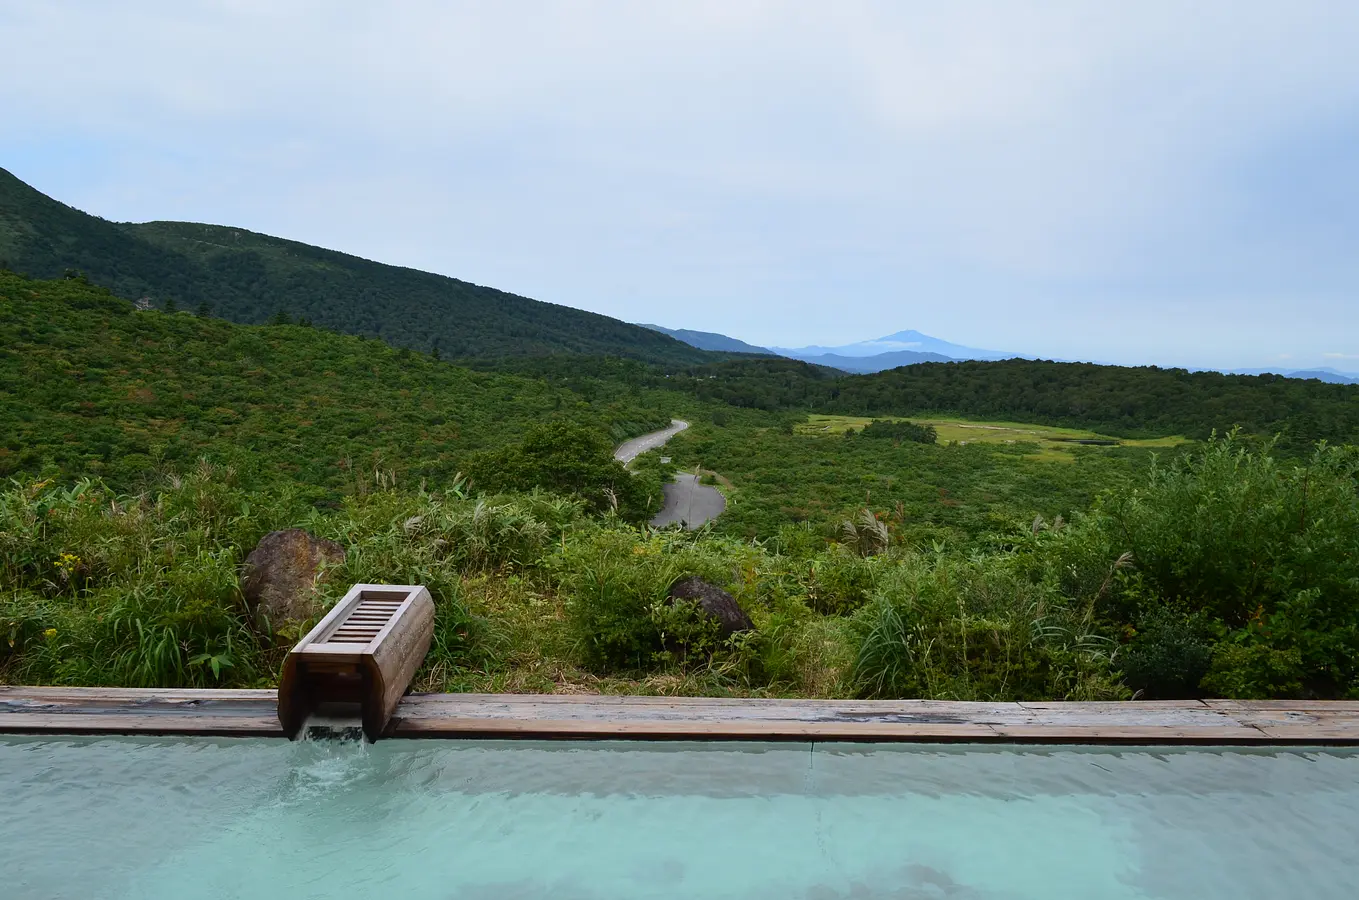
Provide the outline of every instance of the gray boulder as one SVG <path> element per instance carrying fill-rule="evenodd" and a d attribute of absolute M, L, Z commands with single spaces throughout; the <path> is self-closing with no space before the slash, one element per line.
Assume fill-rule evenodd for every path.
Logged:
<path fill-rule="evenodd" d="M 294 528 L 268 533 L 245 559 L 241 580 L 241 589 L 248 607 L 256 622 L 263 626 L 274 628 L 286 621 L 303 621 L 319 613 L 318 589 L 327 580 L 327 572 L 323 569 L 341 564 L 347 559 L 344 547 L 333 541 L 318 538 L 301 529 Z"/>
<path fill-rule="evenodd" d="M 692 576 L 675 583 L 669 591 L 670 602 L 681 601 L 696 601 L 698 606 L 706 615 L 719 623 L 721 636 L 725 638 L 739 632 L 754 630 L 754 623 L 729 593 L 697 576 Z"/>

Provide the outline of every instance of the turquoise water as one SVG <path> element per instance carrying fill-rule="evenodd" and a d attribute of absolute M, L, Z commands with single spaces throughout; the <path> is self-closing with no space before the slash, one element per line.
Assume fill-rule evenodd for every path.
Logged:
<path fill-rule="evenodd" d="M 382 742 L 375 745 L 241 740 L 0 738 L 0 897 L 7 898 L 545 898 L 808 898 L 814 900 L 946 898 L 1194 898 L 1359 898 L 1359 753 L 1342 751 L 1087 749 L 805 744 Z"/>

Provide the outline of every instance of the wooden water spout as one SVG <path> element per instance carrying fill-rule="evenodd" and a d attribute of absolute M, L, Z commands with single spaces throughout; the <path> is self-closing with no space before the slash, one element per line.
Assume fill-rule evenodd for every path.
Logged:
<path fill-rule="evenodd" d="M 434 604 L 426 587 L 415 585 L 405 586 L 358 584 L 290 651 L 284 665 L 278 693 L 278 717 L 285 733 L 295 739 L 309 717 L 315 714 L 360 720 L 367 739 L 376 740 L 383 731 L 428 651 L 433 634 Z"/>

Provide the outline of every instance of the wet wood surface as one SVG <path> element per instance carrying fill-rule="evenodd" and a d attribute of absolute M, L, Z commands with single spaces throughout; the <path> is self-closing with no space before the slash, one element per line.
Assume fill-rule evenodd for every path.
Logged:
<path fill-rule="evenodd" d="M 762 740 L 1183 744 L 1359 744 L 1359 702 L 1283 701 L 1193 701 L 1086 703 L 973 703 L 915 700 L 887 701 L 779 700 L 573 695 L 417 694 L 403 697 L 385 734 L 389 737 L 492 737 L 515 738 Z M 0 732 L 41 733 L 119 733 L 281 736 L 274 690 L 222 690 L 14 687 L 0 686 Z"/>
<path fill-rule="evenodd" d="M 0 686 L 0 733 L 137 734 L 189 734 L 239 736 L 282 736 L 275 690 L 222 690 L 18 687 Z"/>

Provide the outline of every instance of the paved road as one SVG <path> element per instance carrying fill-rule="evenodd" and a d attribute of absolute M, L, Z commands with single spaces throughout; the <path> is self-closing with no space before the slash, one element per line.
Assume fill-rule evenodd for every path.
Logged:
<path fill-rule="evenodd" d="M 681 523 L 689 530 L 694 530 L 721 514 L 725 508 L 725 497 L 714 488 L 699 484 L 697 476 L 690 473 L 676 474 L 673 482 L 664 486 L 664 502 L 662 510 L 650 521 L 652 526 L 662 526 Z M 664 445 L 672 437 L 690 426 L 686 421 L 674 419 L 668 428 L 637 437 L 622 444 L 615 451 L 614 458 L 626 465 L 640 454 Z"/>
<path fill-rule="evenodd" d="M 664 445 L 671 437 L 689 427 L 689 423 L 673 418 L 671 425 L 665 429 L 640 436 L 625 442 L 617 448 L 614 455 L 615 459 L 626 464 L 642 453 Z"/>
<path fill-rule="evenodd" d="M 664 486 L 664 507 L 649 523 L 657 527 L 680 523 L 688 530 L 694 530 L 721 514 L 725 508 L 725 497 L 715 488 L 700 484 L 696 475 L 692 473 L 678 473 L 672 483 Z"/>

